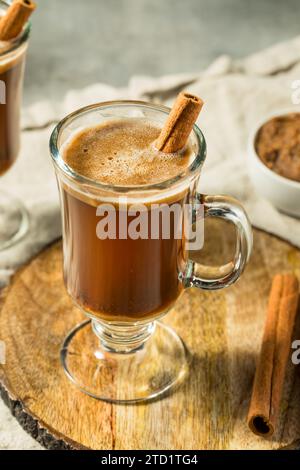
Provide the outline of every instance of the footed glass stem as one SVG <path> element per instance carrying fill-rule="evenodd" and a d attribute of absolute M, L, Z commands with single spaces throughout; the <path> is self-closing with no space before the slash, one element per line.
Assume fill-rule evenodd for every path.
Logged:
<path fill-rule="evenodd" d="M 188 364 L 185 346 L 182 341 L 173 330 L 164 324 L 159 322 L 131 326 L 106 324 L 93 319 L 85 322 L 74 328 L 67 336 L 61 350 L 61 360 L 65 371 L 69 379 L 82 391 L 95 398 L 115 403 L 135 403 L 155 399 L 183 381 L 188 370 Z"/>

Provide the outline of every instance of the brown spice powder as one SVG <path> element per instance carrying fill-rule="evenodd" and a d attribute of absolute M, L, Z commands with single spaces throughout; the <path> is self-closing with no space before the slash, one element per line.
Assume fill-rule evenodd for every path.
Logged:
<path fill-rule="evenodd" d="M 266 122 L 260 129 L 256 137 L 255 148 L 258 155 L 262 161 L 269 169 L 286 178 L 300 182 L 300 113 L 292 113 L 285 115 L 276 117 Z"/>

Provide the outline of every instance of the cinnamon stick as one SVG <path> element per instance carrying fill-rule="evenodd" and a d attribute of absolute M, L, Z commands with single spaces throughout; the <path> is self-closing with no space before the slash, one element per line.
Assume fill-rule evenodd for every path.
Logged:
<path fill-rule="evenodd" d="M 266 437 L 271 436 L 275 431 L 279 416 L 284 385 L 290 365 L 291 357 L 291 346 L 298 308 L 299 286 L 297 278 L 292 274 L 279 274 L 274 277 L 270 294 L 267 313 L 260 355 L 258 360 L 248 417 L 248 424 L 250 428 L 255 434 Z"/>
<path fill-rule="evenodd" d="M 0 41 L 8 41 L 13 39 L 17 37 L 21 32 L 24 26 L 35 9 L 36 5 L 33 1 L 29 0 L 15 0 L 8 9 L 6 13 L 0 20 Z"/>
<path fill-rule="evenodd" d="M 156 143 L 156 148 L 161 151 L 168 153 L 174 153 L 183 149 L 190 135 L 194 125 L 198 117 L 203 105 L 203 101 L 195 95 L 181 92 L 178 96 L 167 120 Z"/>

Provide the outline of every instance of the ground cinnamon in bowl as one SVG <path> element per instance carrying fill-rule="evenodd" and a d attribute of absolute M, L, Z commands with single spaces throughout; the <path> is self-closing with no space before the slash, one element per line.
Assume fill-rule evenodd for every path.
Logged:
<path fill-rule="evenodd" d="M 255 142 L 255 149 L 260 159 L 269 169 L 286 178 L 300 182 L 300 113 L 290 113 L 288 114 L 275 117 L 266 122 L 258 131 Z"/>

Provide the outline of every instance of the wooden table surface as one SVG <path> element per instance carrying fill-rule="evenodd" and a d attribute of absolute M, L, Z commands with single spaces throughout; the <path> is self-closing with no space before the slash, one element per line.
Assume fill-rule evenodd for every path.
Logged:
<path fill-rule="evenodd" d="M 2 396 L 21 425 L 47 448 L 140 449 L 272 449 L 287 445 L 300 437 L 300 374 L 296 372 L 294 382 L 284 400 L 281 431 L 269 441 L 255 436 L 247 429 L 246 420 L 256 360 L 260 346 L 271 279 L 275 272 L 291 270 L 300 275 L 300 251 L 286 242 L 255 229 L 253 255 L 244 274 L 237 284 L 223 291 L 207 292 L 191 289 L 187 290 L 179 300 L 174 311 L 163 320 L 176 329 L 183 339 L 192 358 L 189 375 L 184 384 L 173 393 L 165 398 L 150 404 L 123 406 L 110 404 L 95 400 L 78 391 L 66 378 L 59 363 L 59 349 L 67 332 L 84 318 L 67 295 L 63 284 L 61 266 L 61 242 L 51 245 L 16 274 L 10 286 L 2 292 L 0 319 L 0 339 L 6 343 L 7 361 L 0 369 Z M 201 261 L 220 263 L 225 261 L 234 248 L 233 235 L 229 236 L 226 224 L 218 224 L 207 223 L 205 248 L 201 253 Z"/>

